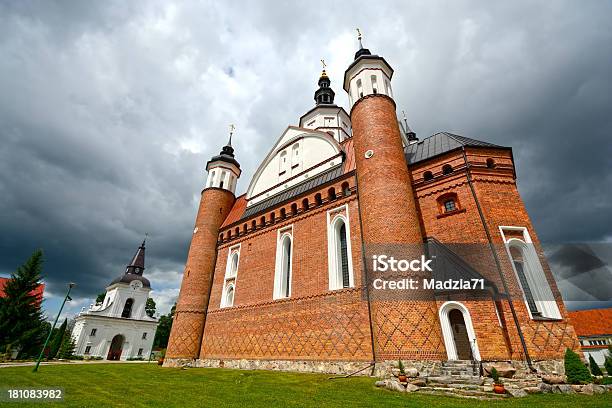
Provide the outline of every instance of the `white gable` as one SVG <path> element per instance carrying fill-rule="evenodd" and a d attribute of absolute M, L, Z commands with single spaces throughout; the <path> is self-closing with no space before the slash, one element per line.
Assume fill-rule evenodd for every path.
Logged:
<path fill-rule="evenodd" d="M 246 196 L 249 206 L 261 201 L 316 175 L 329 168 L 340 163 L 342 159 L 340 156 L 341 150 L 340 146 L 334 138 L 325 132 L 289 126 L 285 131 L 268 154 L 256 172 L 249 186 Z"/>

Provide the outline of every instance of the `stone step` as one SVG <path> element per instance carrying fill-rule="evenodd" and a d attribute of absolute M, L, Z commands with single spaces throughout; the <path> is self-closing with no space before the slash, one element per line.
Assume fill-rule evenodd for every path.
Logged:
<path fill-rule="evenodd" d="M 456 388 L 438 387 L 421 387 L 417 392 L 425 394 L 439 395 L 454 396 L 464 398 L 487 399 L 500 399 L 507 398 L 507 395 L 503 394 L 496 394 L 492 392 L 487 392 L 479 390 L 460 389 Z"/>
<path fill-rule="evenodd" d="M 451 375 L 449 376 L 439 376 L 427 377 L 427 383 L 442 384 L 469 384 L 482 385 L 484 381 L 484 378 L 478 376 L 464 375 Z"/>

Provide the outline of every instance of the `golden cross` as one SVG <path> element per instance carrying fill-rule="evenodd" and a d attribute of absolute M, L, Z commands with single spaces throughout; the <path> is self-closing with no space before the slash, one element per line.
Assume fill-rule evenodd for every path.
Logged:
<path fill-rule="evenodd" d="M 361 40 L 362 38 L 362 34 L 359 28 L 356 28 L 356 29 L 358 36 L 358 40 Z"/>
<path fill-rule="evenodd" d="M 321 61 L 323 70 L 325 70 L 326 66 L 327 66 L 324 60 L 324 59 L 319 60 Z"/>

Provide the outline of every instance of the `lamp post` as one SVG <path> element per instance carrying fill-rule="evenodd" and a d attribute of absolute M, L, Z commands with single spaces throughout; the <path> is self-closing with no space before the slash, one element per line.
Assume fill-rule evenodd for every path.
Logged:
<path fill-rule="evenodd" d="M 41 361 L 43 357 L 44 351 L 49 341 L 53 331 L 57 323 L 64 306 L 66 302 L 72 300 L 69 295 L 71 290 L 75 285 L 75 283 L 69 283 L 67 292 L 53 324 L 46 339 L 35 366 L 32 372 L 37 372 Z"/>

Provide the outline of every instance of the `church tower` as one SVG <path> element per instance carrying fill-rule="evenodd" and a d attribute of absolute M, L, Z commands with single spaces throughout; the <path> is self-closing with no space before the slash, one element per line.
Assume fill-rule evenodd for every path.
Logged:
<path fill-rule="evenodd" d="M 371 260 L 373 255 L 399 256 L 403 259 L 418 259 L 423 253 L 424 238 L 402 142 L 391 85 L 393 69 L 383 57 L 373 54 L 361 45 L 361 34 L 359 34 L 359 49 L 355 55 L 355 59 L 345 72 L 343 86 L 349 97 L 356 165 L 356 172 L 366 258 L 367 281 L 369 285 L 375 344 L 376 360 L 418 359 L 441 360 L 445 357 L 435 301 L 432 293 L 422 292 L 415 295 L 413 291 L 409 299 L 395 296 L 398 294 L 372 290 Z"/>
<path fill-rule="evenodd" d="M 191 360 L 198 358 L 201 344 L 215 266 L 219 229 L 234 204 L 236 184 L 241 172 L 240 166 L 234 156 L 234 150 L 230 143 L 234 126 L 231 127 L 229 143 L 223 147 L 219 155 L 212 157 L 206 166 L 208 175 L 205 187 L 201 195 L 201 199 L 186 263 L 166 356 L 170 358 Z"/>

